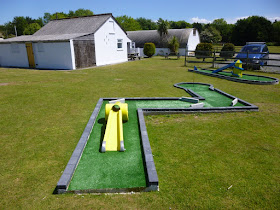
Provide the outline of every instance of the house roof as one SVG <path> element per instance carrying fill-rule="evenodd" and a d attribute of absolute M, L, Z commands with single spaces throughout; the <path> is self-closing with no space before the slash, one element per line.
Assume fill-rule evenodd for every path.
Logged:
<path fill-rule="evenodd" d="M 50 35 L 38 35 L 36 36 L 32 35 L 20 36 L 7 39 L 1 40 L 0 43 L 6 43 L 23 42 L 30 42 L 55 41 L 63 41 L 72 39 L 86 35 L 88 34 L 86 33 L 77 33 L 75 34 L 68 34 Z"/>
<path fill-rule="evenodd" d="M 89 16 L 69 18 L 60 19 L 56 20 L 52 20 L 38 31 L 32 35 L 26 36 L 20 36 L 8 39 L 2 40 L 1 39 L 0 43 L 6 42 L 5 43 L 17 42 L 44 41 L 63 41 L 77 38 L 91 34 L 93 34 L 111 17 L 117 22 L 110 12 L 106 14 L 102 14 Z"/>
<path fill-rule="evenodd" d="M 160 48 L 165 47 L 167 47 L 168 40 L 174 36 L 178 39 L 180 46 L 180 48 L 184 48 L 188 42 L 188 39 L 190 34 L 193 30 L 193 28 L 190 28 L 186 29 L 170 29 L 168 30 L 168 34 L 164 36 L 163 36 L 162 40 L 157 30 L 152 30 L 132 31 L 127 31 L 128 36 L 136 45 L 136 47 L 140 47 L 143 48 L 145 43 L 150 42 L 154 43 L 156 47 Z"/>
<path fill-rule="evenodd" d="M 34 36 L 49 35 L 73 34 L 85 33 L 89 34 L 91 33 L 95 33 L 105 22 L 107 20 L 111 17 L 112 17 L 112 14 L 104 14 L 100 15 L 96 15 L 83 17 L 73 18 L 69 18 L 54 20 L 51 21 L 34 34 Z"/>

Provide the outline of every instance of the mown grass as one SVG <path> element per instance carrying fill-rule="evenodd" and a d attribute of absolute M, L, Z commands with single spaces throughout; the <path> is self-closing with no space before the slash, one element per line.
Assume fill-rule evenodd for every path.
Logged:
<path fill-rule="evenodd" d="M 268 46 L 269 52 L 272 53 L 280 53 L 280 46 Z"/>
<path fill-rule="evenodd" d="M 141 209 L 230 208 L 279 209 L 280 197 L 280 146 L 279 139 L 280 121 L 279 117 L 280 107 L 279 85 L 267 86 L 243 84 L 187 72 L 187 68 L 183 66 L 183 60 L 166 60 L 160 57 L 116 65 L 83 70 L 69 71 L 48 71 L 0 68 L 0 155 L 1 177 L 0 205 L 2 209 L 90 208 L 97 209 Z M 187 94 L 172 86 L 177 82 L 208 82 L 226 92 L 259 106 L 260 112 L 223 113 L 180 115 L 146 116 L 146 123 L 160 183 L 160 192 L 133 194 L 94 195 L 90 194 L 78 195 L 52 195 L 55 187 L 79 139 L 99 97 L 179 97 Z M 253 72 L 256 74 L 276 77 L 280 75 Z"/>

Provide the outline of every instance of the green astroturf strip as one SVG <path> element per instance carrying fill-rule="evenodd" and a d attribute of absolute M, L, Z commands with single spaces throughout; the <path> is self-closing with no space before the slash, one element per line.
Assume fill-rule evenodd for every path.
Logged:
<path fill-rule="evenodd" d="M 123 124 L 124 132 L 124 143 L 126 151 L 124 152 L 110 152 L 100 153 L 99 151 L 105 130 L 105 105 L 108 101 L 104 101 L 97 118 L 87 144 L 68 188 L 69 191 L 76 190 L 102 189 L 115 188 L 129 188 L 146 187 L 146 182 L 144 166 L 142 155 L 138 123 L 137 108 L 185 108 L 189 107 L 191 103 L 177 100 L 127 100 L 129 112 L 129 121 Z M 179 86 L 191 89 L 200 95 L 206 98 L 206 100 L 201 102 L 205 103 L 205 107 L 225 107 L 230 106 L 232 99 L 225 96 L 214 91 L 208 90 L 209 86 L 196 84 L 183 84 Z M 244 106 L 239 103 L 235 106 Z"/>
<path fill-rule="evenodd" d="M 204 103 L 204 107 L 227 107 L 231 105 L 232 99 L 215 91 L 213 91 L 209 90 L 209 86 L 208 85 L 194 84 L 180 84 L 179 86 L 193 90 L 195 92 L 206 99 L 206 100 L 199 101 Z M 239 102 L 234 106 L 246 106 Z"/>
<path fill-rule="evenodd" d="M 274 79 L 269 78 L 265 77 L 261 77 L 254 75 L 245 75 L 243 74 L 242 78 L 238 78 L 236 77 L 237 79 L 244 80 L 249 80 L 264 81 L 273 81 Z M 222 71 L 224 72 L 219 72 L 214 74 L 219 74 L 227 76 L 231 76 L 232 74 L 229 72 L 228 72 Z M 212 73 L 212 70 L 197 70 L 203 72 Z"/>
<path fill-rule="evenodd" d="M 129 121 L 123 124 L 124 132 L 124 141 L 126 152 L 109 152 L 101 153 L 99 152 L 100 144 L 103 138 L 105 126 L 104 118 L 105 114 L 105 101 L 103 104 L 92 132 L 70 184 L 68 190 L 102 189 L 113 188 L 124 188 L 145 187 L 146 183 L 144 167 L 142 157 L 137 115 L 134 101 L 127 101 L 129 112 Z"/>
<path fill-rule="evenodd" d="M 129 121 L 123 124 L 124 132 L 124 141 L 126 152 L 110 152 L 100 153 L 99 150 L 101 142 L 102 141 L 105 129 L 104 125 L 105 107 L 106 101 L 104 101 L 91 134 L 80 161 L 69 186 L 68 190 L 81 190 L 96 189 L 119 188 L 127 188 L 146 187 L 146 182 L 140 140 L 140 136 L 138 124 L 137 108 L 161 108 L 165 107 L 180 108 L 189 107 L 191 103 L 183 102 L 178 100 L 148 101 L 147 100 L 131 101 L 127 100 L 129 111 Z"/>
<path fill-rule="evenodd" d="M 151 101 L 141 100 L 137 100 L 136 106 L 138 107 L 136 108 L 186 108 L 190 107 L 191 103 L 192 105 L 193 103 L 181 101 L 179 100 L 157 100 Z"/>

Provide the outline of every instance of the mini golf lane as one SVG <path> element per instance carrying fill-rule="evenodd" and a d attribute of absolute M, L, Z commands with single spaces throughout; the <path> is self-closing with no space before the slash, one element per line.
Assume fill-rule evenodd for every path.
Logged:
<path fill-rule="evenodd" d="M 164 114 L 198 112 L 212 112 L 235 111 L 243 111 L 248 110 L 257 111 L 259 108 L 238 98 L 238 103 L 234 106 L 229 106 L 235 97 L 214 88 L 212 85 L 199 83 L 178 83 L 173 86 L 183 89 L 193 97 L 199 98 L 202 103 L 206 106 L 202 108 L 189 108 L 192 103 L 180 101 L 179 98 L 126 98 L 126 103 L 128 103 L 129 115 L 129 121 L 123 124 L 124 132 L 124 136 L 125 152 L 110 152 L 100 153 L 100 148 L 105 130 L 105 104 L 109 101 L 117 98 L 103 99 L 99 100 L 81 137 L 57 185 L 57 193 L 74 192 L 78 193 L 89 192 L 118 192 L 141 191 L 153 191 L 158 190 L 158 179 L 148 137 L 143 114 Z"/>
<path fill-rule="evenodd" d="M 197 73 L 209 76 L 216 77 L 229 80 L 232 81 L 238 82 L 251 84 L 268 85 L 278 84 L 279 83 L 279 79 L 273 77 L 269 77 L 265 76 L 257 75 L 243 74 L 242 78 L 236 77 L 232 77 L 231 74 L 232 76 L 231 72 L 223 71 L 216 73 L 212 73 L 213 70 L 204 70 L 198 69 L 200 70 L 194 70 L 190 69 L 187 71 Z"/>

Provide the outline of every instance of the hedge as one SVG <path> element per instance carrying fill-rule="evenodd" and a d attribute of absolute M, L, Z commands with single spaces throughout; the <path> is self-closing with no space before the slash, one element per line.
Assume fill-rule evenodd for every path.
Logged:
<path fill-rule="evenodd" d="M 221 48 L 220 57 L 221 57 L 225 59 L 232 58 L 234 56 L 235 48 L 234 44 L 230 43 L 226 43 L 226 45 L 225 43 L 222 49 Z"/>
<path fill-rule="evenodd" d="M 144 54 L 149 57 L 152 57 L 155 53 L 155 44 L 153 43 L 145 43 L 144 46 Z"/>
<path fill-rule="evenodd" d="M 196 48 L 195 53 L 196 58 L 203 58 L 203 62 L 204 61 L 206 57 L 211 56 L 212 56 L 213 46 L 211 43 L 201 43 L 199 44 L 198 44 Z"/>

